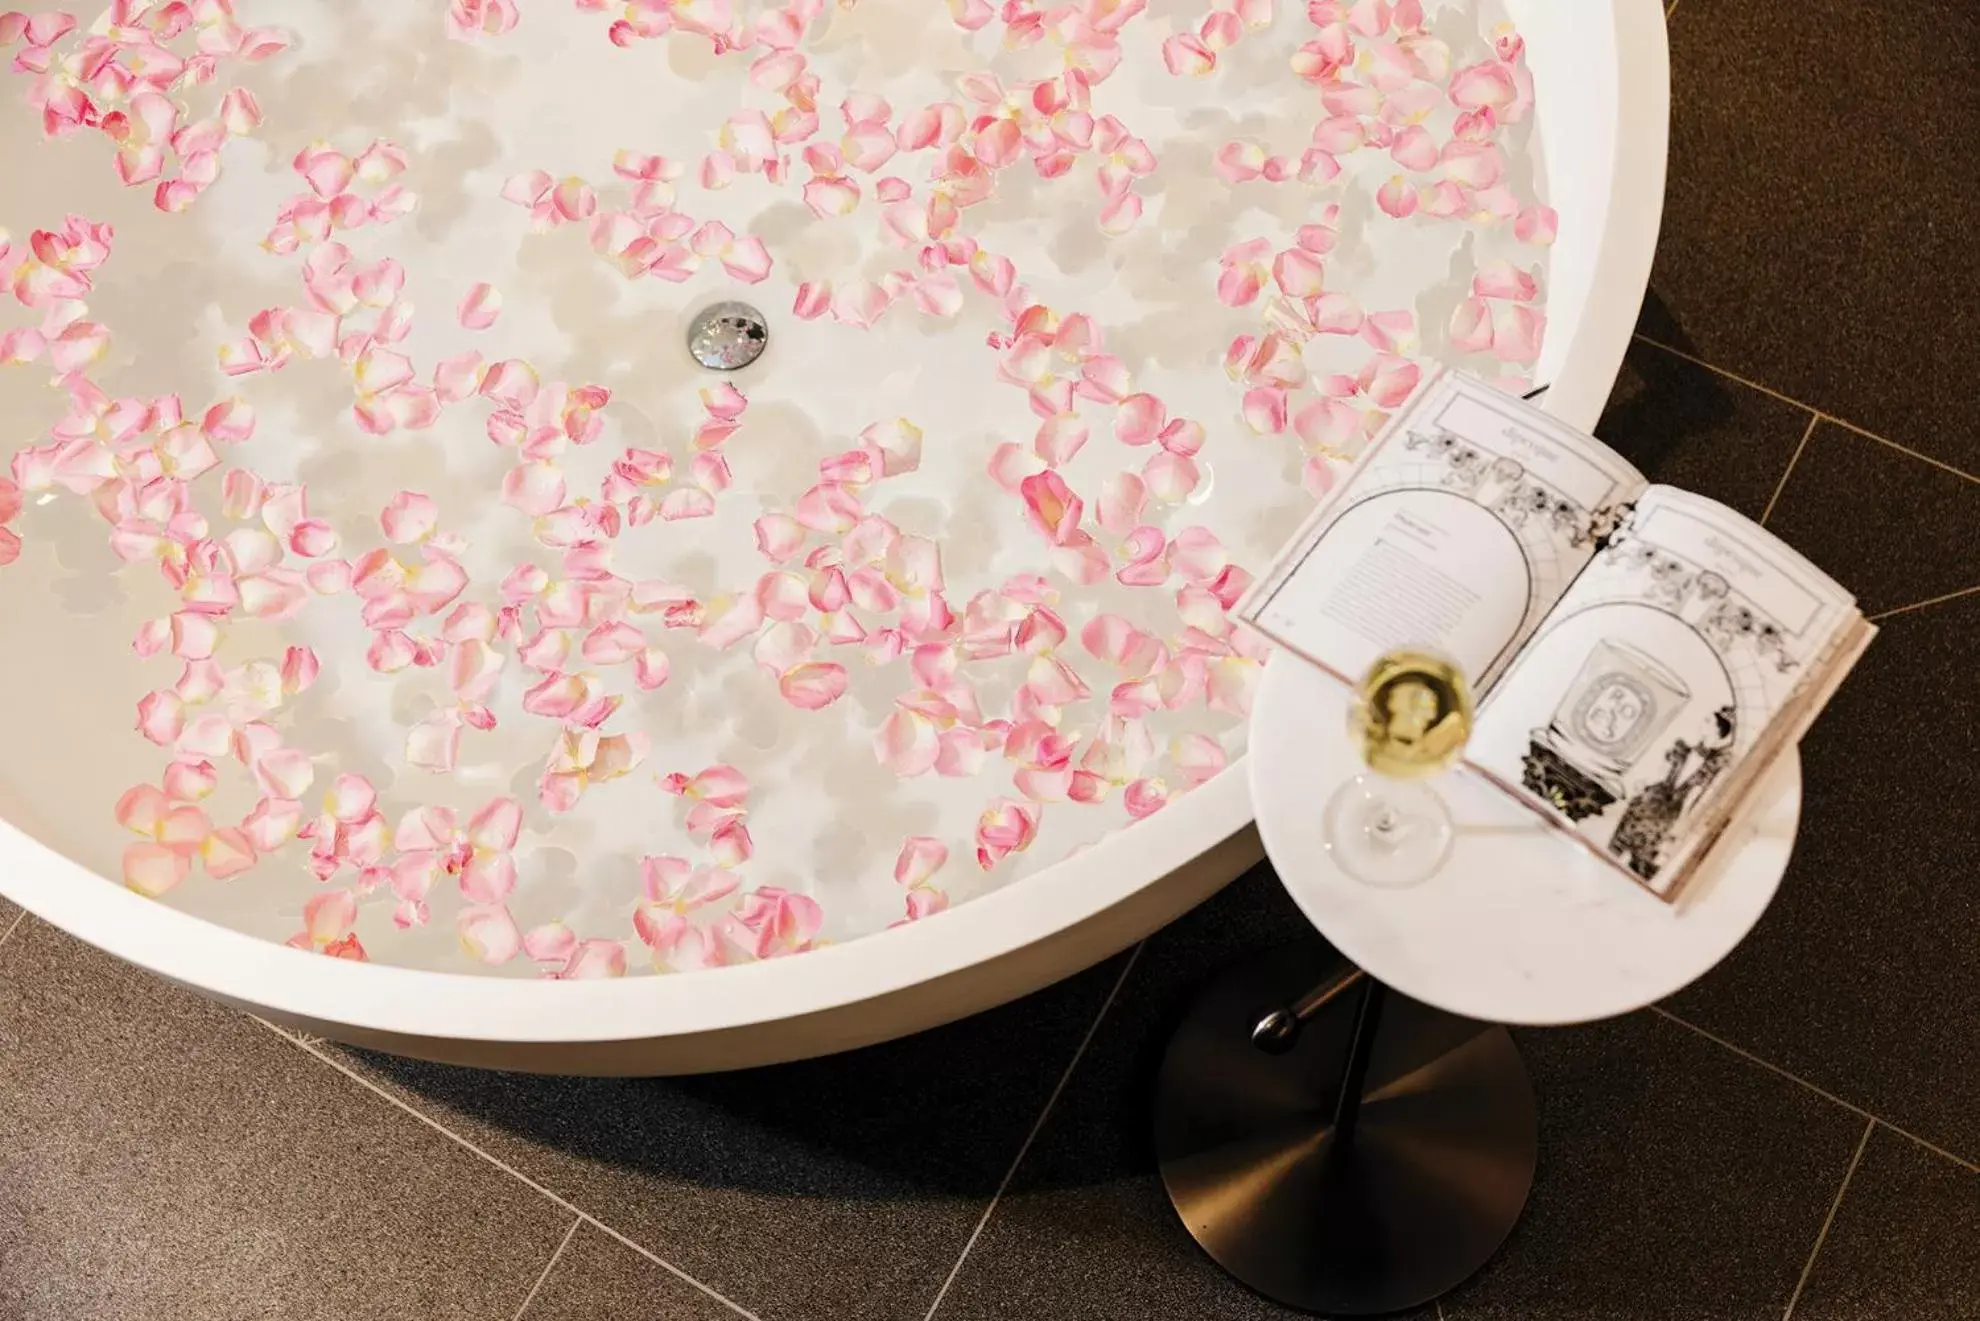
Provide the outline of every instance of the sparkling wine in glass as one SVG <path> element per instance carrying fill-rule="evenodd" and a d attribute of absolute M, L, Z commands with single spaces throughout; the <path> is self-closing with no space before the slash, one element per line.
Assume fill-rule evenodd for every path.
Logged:
<path fill-rule="evenodd" d="M 1446 770 L 1461 756 L 1473 724 L 1473 706 L 1469 686 L 1461 670 L 1449 658 L 1419 649 L 1399 649 L 1380 656 L 1361 682 L 1348 724 L 1359 756 L 1370 769 L 1345 782 L 1327 802 L 1323 824 L 1326 844 L 1335 863 L 1354 879 L 1375 886 L 1407 887 L 1430 879 L 1446 860 L 1455 834 L 1451 816 L 1441 796 L 1424 781 Z"/>

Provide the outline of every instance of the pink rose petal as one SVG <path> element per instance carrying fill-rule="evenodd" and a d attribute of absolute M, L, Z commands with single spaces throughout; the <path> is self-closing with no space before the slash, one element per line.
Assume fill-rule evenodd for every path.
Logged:
<path fill-rule="evenodd" d="M 502 310 L 503 302 L 500 292 L 492 285 L 485 283 L 477 283 L 471 287 L 458 306 L 457 313 L 461 326 L 472 331 L 486 330 L 494 325 Z"/>
<path fill-rule="evenodd" d="M 939 840 L 926 836 L 911 836 L 905 840 L 896 861 L 894 875 L 896 882 L 906 887 L 918 887 L 928 881 L 946 862 L 949 856 L 949 848 Z"/>

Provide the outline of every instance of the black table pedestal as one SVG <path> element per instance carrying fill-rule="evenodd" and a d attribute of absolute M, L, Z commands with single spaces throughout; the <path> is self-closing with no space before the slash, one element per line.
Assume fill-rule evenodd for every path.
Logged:
<path fill-rule="evenodd" d="M 1373 1315 L 1419 1306 L 1448 1292 L 1483 1266 L 1510 1234 L 1530 1191 L 1537 1159 L 1536 1109 L 1526 1072 L 1507 1030 L 1442 1013 L 1395 995 L 1317 944 L 1300 944 L 1248 957 L 1208 988 L 1178 1028 L 1162 1061 L 1155 1106 L 1155 1137 L 1163 1182 L 1184 1225 L 1216 1262 L 1249 1288 L 1289 1306 L 1329 1315 Z"/>

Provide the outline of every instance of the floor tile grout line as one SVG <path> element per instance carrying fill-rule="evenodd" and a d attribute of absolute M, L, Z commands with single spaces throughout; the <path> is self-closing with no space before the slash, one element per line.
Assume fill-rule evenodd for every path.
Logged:
<path fill-rule="evenodd" d="M 1635 331 L 1633 338 L 1638 342 L 1705 369 L 1718 375 L 1821 418 L 1829 418 L 1822 411 L 1770 387 L 1722 368 L 1690 353 Z"/>
<path fill-rule="evenodd" d="M 1783 1315 L 1783 1321 L 1790 1321 L 1811 1276 L 1817 1259 L 1835 1219 L 1845 1199 L 1848 1188 L 1867 1148 L 1868 1141 L 1880 1122 L 1873 1117 L 1867 1121 L 1865 1128 L 1819 1232 Z"/>
<path fill-rule="evenodd" d="M 757 1314 L 715 1290 L 620 1231 L 600 1221 L 588 1213 L 579 1210 L 579 1217 L 587 1224 L 617 1241 L 623 1246 L 652 1262 L 749 1321 L 762 1321 Z"/>
<path fill-rule="evenodd" d="M 1883 611 L 1866 617 L 1870 623 L 1959 599 L 1980 592 L 1980 585 L 1976 585 L 1917 602 Z"/>
<path fill-rule="evenodd" d="M 1822 410 L 1752 379 L 1737 374 L 1697 356 L 1637 332 L 1632 337 L 1637 341 L 1794 407 L 1813 414 L 1819 421 L 1828 422 L 1861 437 L 1875 442 L 1970 482 L 1980 484 L 1980 477 L 1906 446 L 1840 417 Z"/>
<path fill-rule="evenodd" d="M 318 1048 L 319 1043 L 300 1041 L 250 1015 L 244 1015 L 281 1039 L 449 1139 L 562 1208 L 644 1256 L 673 1275 L 750 1321 L 762 1321 L 756 1314 L 533 1179 Z"/>
<path fill-rule="evenodd" d="M 547 1263 L 514 1315 L 511 1321 L 522 1321 L 577 1231 L 584 1223 L 583 1215 L 575 1213 L 572 1224 L 551 1255 Z"/>
<path fill-rule="evenodd" d="M 316 1043 L 307 1044 L 288 1038 L 299 1049 L 312 1056 L 507 1174 L 650 1260 L 681 1280 L 750 1321 L 761 1321 L 754 1313 L 528 1176 L 318 1048 Z"/>
<path fill-rule="evenodd" d="M 1802 438 L 1790 458 L 1759 520 L 1762 527 L 1766 525 L 1788 484 L 1799 460 L 1822 420 L 1820 414 L 1812 415 Z"/>
<path fill-rule="evenodd" d="M 924 1321 L 933 1321 L 971 1252 L 990 1222 L 1002 1197 L 1014 1179 L 1113 1006 L 1145 947 L 1144 941 L 1136 945 L 1042 1108 L 1040 1114 L 1018 1150 L 925 1315 Z"/>
<path fill-rule="evenodd" d="M 293 1032 L 272 1021 L 253 1014 L 246 1015 L 254 1022 L 278 1035 L 299 1043 L 304 1040 L 302 1034 Z"/>
<path fill-rule="evenodd" d="M 1924 463 L 1971 483 L 1980 484 L 1980 477 L 1959 468 L 1842 419 L 1824 413 L 1821 418 L 1860 437 L 1882 445 L 1913 459 Z"/>
<path fill-rule="evenodd" d="M 1863 1119 L 1874 1121 L 1889 1131 L 1957 1165 L 1980 1174 L 1980 1165 L 1915 1134 L 1868 1110 L 1843 1098 L 1676 1014 L 1660 1005 L 1651 1005 L 1652 1012 L 1749 1062 L 1801 1087 Z"/>

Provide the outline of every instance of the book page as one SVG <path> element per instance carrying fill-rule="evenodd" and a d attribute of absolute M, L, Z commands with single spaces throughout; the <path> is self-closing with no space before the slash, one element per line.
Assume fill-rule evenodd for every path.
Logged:
<path fill-rule="evenodd" d="M 1654 486 L 1571 587 L 1480 710 L 1467 761 L 1564 821 L 1603 855 L 1661 896 L 1673 894 L 1700 842 L 1724 823 L 1727 791 L 1751 780 L 1749 761 L 1777 753 L 1782 722 L 1809 718 L 1802 697 L 1834 687 L 1834 659 L 1862 623 L 1849 593 L 1763 529 L 1710 499 Z"/>
<path fill-rule="evenodd" d="M 1448 372 L 1432 379 L 1399 411 L 1340 487 L 1310 517 L 1270 573 L 1259 581 L 1238 608 L 1239 616 L 1276 642 L 1345 679 L 1358 679 L 1384 651 L 1403 645 L 1427 646 L 1455 659 L 1481 693 L 1492 683 L 1594 552 L 1597 540 L 1644 487 L 1642 475 L 1599 442 L 1464 373 Z"/>

